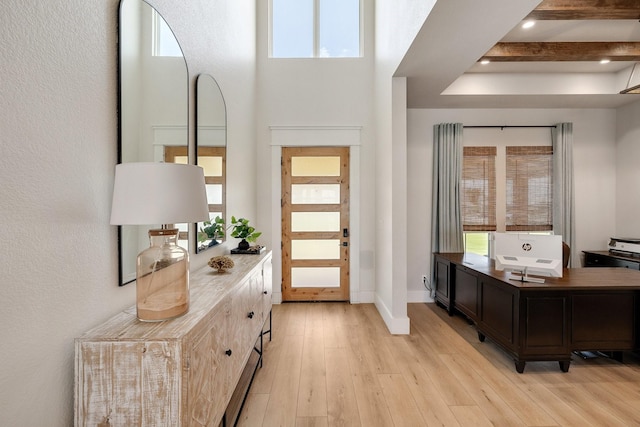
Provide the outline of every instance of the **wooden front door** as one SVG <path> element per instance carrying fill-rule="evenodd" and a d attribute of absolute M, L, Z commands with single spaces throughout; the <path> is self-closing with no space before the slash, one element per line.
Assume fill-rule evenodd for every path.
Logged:
<path fill-rule="evenodd" d="M 349 147 L 289 147 L 283 148 L 282 167 L 282 281 L 283 301 L 349 301 Z"/>

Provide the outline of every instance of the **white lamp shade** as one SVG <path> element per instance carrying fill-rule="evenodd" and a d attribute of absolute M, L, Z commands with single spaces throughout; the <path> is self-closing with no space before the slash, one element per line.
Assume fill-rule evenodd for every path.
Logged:
<path fill-rule="evenodd" d="M 124 163 L 116 165 L 111 217 L 110 223 L 116 225 L 135 225 L 170 224 L 196 222 L 208 220 L 209 216 L 203 169 L 199 166 L 170 163 Z"/>

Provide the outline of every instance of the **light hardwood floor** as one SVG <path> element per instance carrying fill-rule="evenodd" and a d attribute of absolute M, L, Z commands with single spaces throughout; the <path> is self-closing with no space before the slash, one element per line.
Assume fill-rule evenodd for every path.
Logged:
<path fill-rule="evenodd" d="M 408 313 L 411 320 L 411 335 L 390 335 L 373 304 L 350 305 L 345 303 L 290 303 L 273 306 L 273 340 L 266 343 L 264 365 L 258 371 L 238 424 L 243 426 L 510 426 L 640 426 L 640 362 L 635 354 L 625 353 L 624 364 L 605 358 L 584 360 L 575 355 L 568 373 L 561 373 L 557 362 L 528 362 L 523 374 L 516 373 L 512 360 L 488 339 L 480 344 L 475 329 L 459 316 L 449 317 L 444 310 L 433 304 L 409 304 Z"/>

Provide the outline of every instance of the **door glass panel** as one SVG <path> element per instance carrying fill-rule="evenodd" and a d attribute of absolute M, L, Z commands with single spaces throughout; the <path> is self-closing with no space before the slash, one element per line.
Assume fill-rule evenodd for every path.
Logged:
<path fill-rule="evenodd" d="M 188 156 L 175 156 L 174 159 L 173 163 L 184 164 L 188 164 Z"/>
<path fill-rule="evenodd" d="M 291 284 L 293 288 L 316 287 L 323 287 L 340 288 L 340 267 L 293 267 L 291 270 Z"/>
<path fill-rule="evenodd" d="M 291 187 L 291 204 L 340 204 L 340 184 L 293 184 Z"/>
<path fill-rule="evenodd" d="M 292 212 L 291 217 L 291 230 L 294 232 L 336 232 L 340 231 L 340 212 Z"/>
<path fill-rule="evenodd" d="M 320 259 L 340 259 L 340 240 L 334 239 L 336 240 L 291 240 L 291 258 L 296 260 L 309 259 L 315 260 Z"/>
<path fill-rule="evenodd" d="M 198 156 L 198 166 L 201 166 L 204 170 L 204 175 L 208 177 L 222 177 L 222 157 L 216 156 Z"/>
<path fill-rule="evenodd" d="M 222 204 L 222 184 L 205 184 L 207 196 L 207 200 L 209 204 Z"/>
<path fill-rule="evenodd" d="M 297 156 L 291 158 L 291 176 L 301 177 L 308 176 L 340 176 L 340 156 L 315 156 L 311 157 Z"/>

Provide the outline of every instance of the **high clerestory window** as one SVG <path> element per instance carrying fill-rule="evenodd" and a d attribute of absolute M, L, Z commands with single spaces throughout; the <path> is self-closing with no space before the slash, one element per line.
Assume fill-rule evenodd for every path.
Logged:
<path fill-rule="evenodd" d="M 270 0 L 270 56 L 274 58 L 352 58 L 361 56 L 361 0 Z"/>

